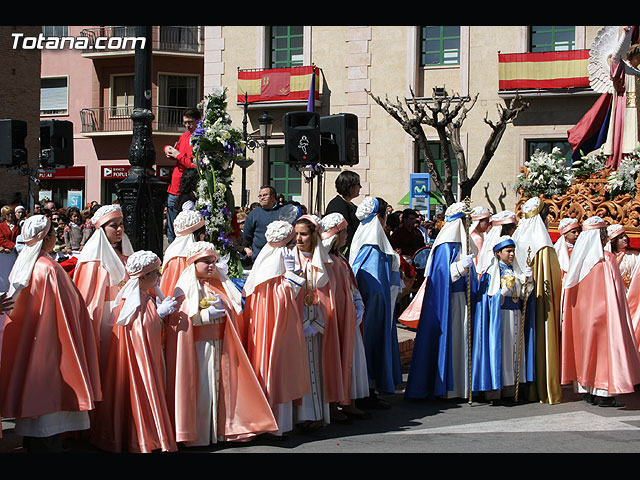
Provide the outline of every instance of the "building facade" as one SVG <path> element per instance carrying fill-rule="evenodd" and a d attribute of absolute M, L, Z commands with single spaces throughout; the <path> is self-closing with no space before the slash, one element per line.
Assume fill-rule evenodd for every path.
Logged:
<path fill-rule="evenodd" d="M 427 171 L 412 138 L 365 92 L 392 100 L 410 98 L 412 91 L 417 98 L 430 99 L 435 87 L 443 87 L 451 95 L 478 97 L 464 124 L 462 137 L 470 173 L 475 169 L 491 130 L 483 118 L 497 121 L 497 104 L 508 102 L 517 91 L 530 105 L 507 130 L 489 166 L 473 191 L 472 204 L 489 206 L 492 210 L 514 209 L 517 198 L 513 185 L 520 168 L 536 149 L 549 150 L 557 145 L 570 157 L 567 134 L 598 97 L 588 86 L 588 49 L 600 26 L 277 26 L 205 26 L 204 94 L 218 86 L 228 90 L 229 109 L 234 125 L 241 129 L 245 112 L 241 74 L 244 70 L 277 71 L 281 68 L 315 65 L 320 71 L 318 96 L 314 109 L 322 116 L 350 112 L 358 118 L 358 164 L 348 168 L 358 173 L 362 181 L 361 195 L 381 196 L 395 208 L 403 208 L 407 202 L 411 174 Z M 334 180 L 341 168 L 327 169 L 320 184 L 305 181 L 305 173 L 283 164 L 284 148 L 283 117 L 289 111 L 306 111 L 307 100 L 286 100 L 251 101 L 246 108 L 249 134 L 257 135 L 260 117 L 266 110 L 273 119 L 273 135 L 265 147 L 248 153 L 255 162 L 245 171 L 249 202 L 256 201 L 259 187 L 269 183 L 289 199 L 298 200 L 320 213 L 327 202 L 335 195 Z M 425 130 L 438 158 L 436 131 Z M 240 199 L 241 173 L 239 168 L 234 185 L 235 198 Z"/>
<path fill-rule="evenodd" d="M 335 194 L 334 180 L 342 168 L 358 172 L 362 181 L 361 195 L 381 196 L 397 209 L 407 205 L 411 174 L 427 171 L 412 138 L 366 93 L 403 101 L 412 95 L 429 100 L 435 88 L 443 88 L 451 95 L 478 97 L 464 123 L 462 138 L 470 173 L 475 168 L 491 130 L 483 119 L 497 120 L 497 104 L 508 102 L 517 91 L 531 106 L 509 126 L 490 164 L 474 190 L 472 202 L 496 210 L 515 208 L 517 197 L 513 187 L 518 170 L 535 150 L 559 147 L 569 156 L 567 134 L 598 97 L 588 86 L 588 49 L 600 26 L 248 26 L 225 26 L 159 27 L 154 27 L 152 100 L 155 117 L 153 135 L 158 176 L 168 179 L 172 165 L 162 154 L 164 145 L 174 144 L 183 129 L 180 112 L 217 88 L 227 89 L 228 109 L 234 126 L 257 138 L 261 116 L 266 112 L 273 118 L 273 133 L 265 145 L 247 152 L 253 163 L 244 170 L 236 167 L 233 189 L 237 205 L 242 197 L 242 184 L 246 185 L 248 203 L 256 201 L 260 185 L 271 184 L 289 200 L 298 200 L 318 214 Z M 74 167 L 41 173 L 41 189 L 50 193 L 61 206 L 67 206 L 70 192 L 81 191 L 83 204 L 93 200 L 106 204 L 115 198 L 115 184 L 127 175 L 130 140 L 134 63 L 134 49 L 121 47 L 110 49 L 76 49 L 42 50 L 42 90 L 41 119 L 69 120 L 73 123 Z M 314 110 L 322 116 L 348 113 L 357 116 L 358 164 L 348 167 L 330 167 L 319 177 L 289 166 L 285 160 L 284 114 L 307 110 L 307 96 L 260 99 L 260 93 L 245 104 L 245 72 L 288 72 L 311 65 L 318 70 Z M 67 27 L 42 27 L 51 35 L 110 39 L 135 36 L 134 27 L 71 26 Z M 439 159 L 436 132 L 425 129 Z M 309 88 L 305 83 L 289 86 L 291 90 Z"/>
<path fill-rule="evenodd" d="M 66 207 L 79 195 L 84 206 L 89 202 L 110 203 L 116 198 L 116 184 L 126 177 L 130 165 L 128 158 L 132 135 L 132 122 L 130 118 L 134 104 L 135 42 L 137 33 L 134 26 L 61 26 L 42 28 L 47 37 L 72 38 L 76 40 L 77 48 L 42 49 L 41 119 L 51 119 L 73 122 L 73 167 L 41 172 L 41 195 L 52 196 L 57 205 Z M 155 26 L 153 30 L 152 47 L 153 51 L 151 100 L 154 117 L 152 135 L 156 158 L 156 176 L 168 181 L 173 163 L 166 158 L 163 151 L 165 145 L 174 145 L 183 131 L 182 113 L 186 107 L 195 107 L 203 97 L 203 29 L 199 26 Z"/>

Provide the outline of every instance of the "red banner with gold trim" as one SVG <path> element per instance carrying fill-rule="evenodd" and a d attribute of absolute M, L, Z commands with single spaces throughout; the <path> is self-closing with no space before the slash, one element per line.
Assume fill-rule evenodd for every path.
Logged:
<path fill-rule="evenodd" d="M 589 75 L 588 70 L 589 50 L 571 50 L 573 51 L 503 54 L 498 54 L 499 64 L 499 90 L 527 89 L 545 89 L 589 87 Z"/>
<path fill-rule="evenodd" d="M 319 74 L 319 68 L 314 66 L 269 69 L 259 70 L 238 70 L 237 103 L 244 103 L 246 92 L 248 102 L 282 101 L 301 100 L 307 101 L 309 97 L 309 90 L 312 84 L 312 77 Z M 319 99 L 319 82 L 315 81 L 314 93 L 315 99 Z"/>

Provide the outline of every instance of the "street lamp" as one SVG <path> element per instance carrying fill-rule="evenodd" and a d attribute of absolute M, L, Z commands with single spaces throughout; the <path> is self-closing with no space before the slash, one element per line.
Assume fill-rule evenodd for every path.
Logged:
<path fill-rule="evenodd" d="M 146 37 L 145 48 L 135 48 L 135 105 L 131 116 L 133 125 L 132 140 L 129 151 L 129 161 L 131 165 L 127 178 L 116 185 L 118 198 L 122 207 L 125 223 L 125 229 L 135 250 L 151 250 L 161 258 L 163 251 L 163 241 L 162 216 L 167 184 L 156 178 L 153 172 L 156 156 L 152 136 L 152 123 L 154 116 L 151 110 L 152 52 L 151 48 L 152 30 L 151 26 L 137 26 L 136 35 Z"/>
<path fill-rule="evenodd" d="M 257 139 L 249 135 L 247 130 L 248 118 L 248 102 L 247 93 L 245 93 L 243 124 L 243 139 L 245 142 L 244 156 L 245 160 L 236 161 L 236 163 L 242 170 L 242 206 L 247 206 L 248 201 L 246 187 L 246 169 L 254 163 L 253 160 L 246 158 L 247 147 L 253 152 L 257 148 L 263 148 L 267 146 L 267 140 L 272 136 L 273 118 L 265 111 L 259 118 L 259 138 Z"/>

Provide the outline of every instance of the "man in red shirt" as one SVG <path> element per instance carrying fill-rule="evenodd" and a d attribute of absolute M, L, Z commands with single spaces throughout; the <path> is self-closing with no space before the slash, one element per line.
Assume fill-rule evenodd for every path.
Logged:
<path fill-rule="evenodd" d="M 425 245 L 424 237 L 421 232 L 417 227 L 418 215 L 416 211 L 412 209 L 405 209 L 402 213 L 402 226 L 391 234 L 390 242 L 394 250 L 400 250 L 401 255 L 412 257 L 417 250 Z"/>
<path fill-rule="evenodd" d="M 176 203 L 180 194 L 180 184 L 183 172 L 187 169 L 195 167 L 190 140 L 191 135 L 196 127 L 201 115 L 197 108 L 188 108 L 183 113 L 183 123 L 187 130 L 181 135 L 175 147 L 165 146 L 164 152 L 167 157 L 176 161 L 176 164 L 172 172 L 171 181 L 168 189 L 166 233 L 168 242 L 171 243 L 175 238 L 173 222 L 179 211 L 176 206 Z"/>

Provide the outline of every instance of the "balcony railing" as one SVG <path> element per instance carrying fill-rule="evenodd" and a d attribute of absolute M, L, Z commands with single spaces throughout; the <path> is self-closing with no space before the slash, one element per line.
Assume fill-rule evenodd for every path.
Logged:
<path fill-rule="evenodd" d="M 131 132 L 133 128 L 133 124 L 130 117 L 133 112 L 133 106 L 109 106 L 111 107 L 85 108 L 80 111 L 82 127 L 82 133 L 104 133 Z M 183 120 L 182 114 L 186 107 L 153 106 L 152 110 L 154 117 L 152 124 L 152 130 L 162 132 L 180 132 L 184 131 Z"/>
<path fill-rule="evenodd" d="M 152 30 L 152 51 L 158 51 L 184 53 L 203 53 L 204 49 L 204 30 L 199 26 L 154 26 Z M 79 35 L 89 37 L 89 46 L 83 53 L 95 53 L 112 51 L 107 49 L 96 49 L 96 42 L 98 38 L 103 38 L 101 46 L 107 45 L 111 37 L 128 38 L 133 38 L 137 36 L 136 26 L 104 26 L 99 27 L 83 29 Z"/>
<path fill-rule="evenodd" d="M 588 70 L 589 50 L 574 50 L 570 51 L 498 54 L 499 68 L 499 91 L 514 90 L 541 89 L 566 89 L 585 88 L 589 87 L 589 74 Z"/>

